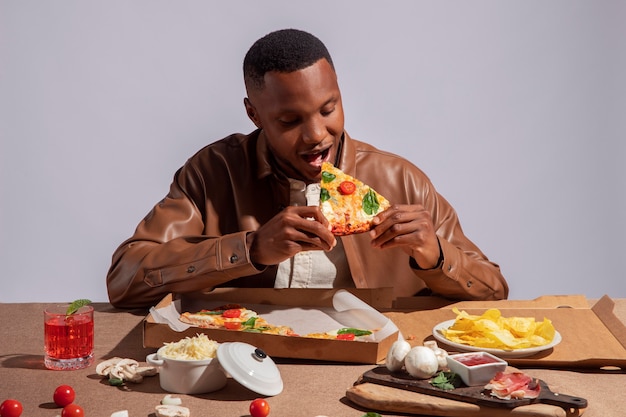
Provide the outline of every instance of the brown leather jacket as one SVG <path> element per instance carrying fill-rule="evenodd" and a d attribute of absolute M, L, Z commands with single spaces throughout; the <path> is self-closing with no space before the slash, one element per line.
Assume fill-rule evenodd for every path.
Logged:
<path fill-rule="evenodd" d="M 259 270 L 251 263 L 246 244 L 246 233 L 255 230 L 289 204 L 289 184 L 287 179 L 274 173 L 262 133 L 257 130 L 248 135 L 235 134 L 205 147 L 196 154 L 176 173 L 168 194 L 139 224 L 133 236 L 121 244 L 114 254 L 107 278 L 108 295 L 115 307 L 143 307 L 153 305 L 169 292 L 186 293 L 221 286 L 273 287 L 276 265 Z M 454 209 L 436 190 L 422 171 L 404 159 L 353 139 L 345 134 L 338 165 L 343 171 L 367 183 L 395 204 L 409 204 L 420 203 L 430 211 L 443 253 L 443 261 L 439 268 L 423 271 L 400 249 L 373 249 L 368 234 L 341 237 L 355 286 L 359 288 L 393 287 L 396 296 L 412 296 L 428 287 L 433 293 L 454 299 L 502 299 L 508 297 L 508 286 L 497 265 L 489 261 L 463 233 Z"/>

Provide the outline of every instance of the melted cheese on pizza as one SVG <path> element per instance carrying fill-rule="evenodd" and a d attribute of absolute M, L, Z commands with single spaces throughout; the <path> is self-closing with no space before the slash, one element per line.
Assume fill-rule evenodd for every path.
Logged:
<path fill-rule="evenodd" d="M 322 173 L 320 207 L 321 211 L 331 224 L 334 234 L 341 235 L 363 232 L 371 228 L 372 219 L 379 213 L 390 207 L 390 203 L 373 189 L 362 182 L 346 174 L 326 161 L 322 166 Z M 346 193 L 341 185 L 345 182 L 354 184 L 353 192 Z"/>

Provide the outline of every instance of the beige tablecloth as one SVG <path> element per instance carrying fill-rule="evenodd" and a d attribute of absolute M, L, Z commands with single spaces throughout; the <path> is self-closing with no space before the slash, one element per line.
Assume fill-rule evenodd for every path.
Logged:
<path fill-rule="evenodd" d="M 111 387 L 95 373 L 95 364 L 85 370 L 71 371 L 53 371 L 45 369 L 43 362 L 43 323 L 42 314 L 45 304 L 37 303 L 0 304 L 0 402 L 9 397 L 17 399 L 24 405 L 23 417 L 60 415 L 52 400 L 52 393 L 57 386 L 63 384 L 73 385 L 77 393 L 76 403 L 82 406 L 90 417 L 107 417 L 117 410 L 128 410 L 131 417 L 154 416 L 154 408 L 166 394 L 160 387 L 157 377 L 150 377 L 140 384 L 127 383 L 124 387 Z M 337 417 L 359 417 L 368 412 L 345 399 L 345 391 L 372 365 L 361 365 L 283 360 L 276 358 L 284 383 L 284 390 L 281 394 L 267 399 L 271 407 L 271 416 L 310 417 L 321 415 Z M 554 390 L 581 396 L 588 400 L 589 406 L 584 415 L 590 417 L 623 417 L 626 407 L 626 375 L 621 371 L 576 371 L 532 369 L 529 373 L 548 382 Z M 155 350 L 142 348 L 142 320 L 146 314 L 146 310 L 124 311 L 116 310 L 107 303 L 95 304 L 95 350 L 96 362 L 115 356 L 131 358 L 144 362 L 146 355 Z M 225 388 L 214 393 L 194 396 L 180 395 L 184 405 L 190 408 L 193 416 L 247 416 L 250 401 L 260 396 L 230 379 Z M 618 300 L 616 311 L 622 321 L 626 321 L 626 300 Z"/>

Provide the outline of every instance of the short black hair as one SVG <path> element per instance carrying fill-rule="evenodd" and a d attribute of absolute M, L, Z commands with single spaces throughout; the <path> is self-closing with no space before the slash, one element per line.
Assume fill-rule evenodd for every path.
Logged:
<path fill-rule="evenodd" d="M 313 35 L 305 31 L 294 29 L 283 29 L 269 33 L 255 42 L 250 48 L 245 56 L 243 63 L 244 82 L 247 88 L 254 87 L 259 89 L 264 86 L 264 74 L 271 71 L 284 72 L 288 73 L 309 67 L 321 59 L 326 59 L 334 70 L 331 56 L 323 42 Z"/>

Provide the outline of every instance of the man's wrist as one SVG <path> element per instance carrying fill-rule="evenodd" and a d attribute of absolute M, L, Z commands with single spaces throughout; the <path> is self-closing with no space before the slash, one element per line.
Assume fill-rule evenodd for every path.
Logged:
<path fill-rule="evenodd" d="M 428 268 L 422 268 L 418 263 L 415 257 L 411 256 L 410 259 L 410 264 L 411 268 L 421 270 L 433 270 L 441 268 L 443 264 L 444 260 L 444 256 L 439 239 L 438 237 L 437 239 L 439 250 L 439 257 L 437 262 L 434 267 Z"/>

